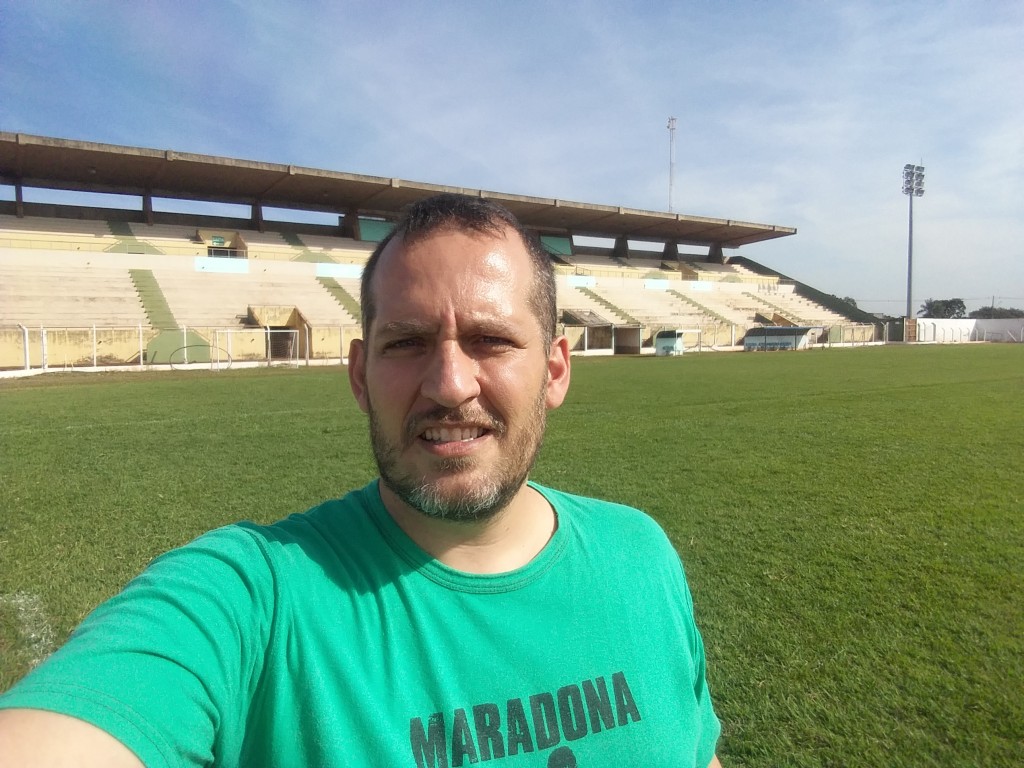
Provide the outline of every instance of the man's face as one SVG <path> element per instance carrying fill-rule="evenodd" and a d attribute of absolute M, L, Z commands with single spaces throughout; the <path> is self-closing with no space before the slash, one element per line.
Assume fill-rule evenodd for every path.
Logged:
<path fill-rule="evenodd" d="M 399 239 L 390 242 L 382 255 L 371 285 L 377 312 L 363 342 L 353 342 L 348 369 L 354 393 L 369 417 L 373 448 L 384 485 L 406 504 L 430 516 L 459 520 L 483 519 L 506 507 L 523 486 L 541 444 L 547 409 L 560 405 L 569 380 L 568 351 L 564 339 L 556 339 L 545 352 L 545 337 L 529 304 L 533 275 L 529 256 L 519 236 L 510 230 L 504 238 L 445 229 L 406 245 Z"/>

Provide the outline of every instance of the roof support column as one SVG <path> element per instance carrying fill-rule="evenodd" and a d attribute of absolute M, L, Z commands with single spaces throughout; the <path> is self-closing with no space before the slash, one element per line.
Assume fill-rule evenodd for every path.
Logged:
<path fill-rule="evenodd" d="M 251 220 L 253 229 L 262 233 L 265 231 L 261 199 L 256 198 L 252 204 L 252 211 Z"/>
<path fill-rule="evenodd" d="M 678 263 L 679 259 L 679 253 L 678 244 L 674 241 L 667 241 L 665 244 L 662 255 L 662 259 L 669 262 Z"/>
<path fill-rule="evenodd" d="M 358 209 L 353 207 L 348 209 L 342 216 L 339 216 L 339 228 L 341 236 L 355 240 L 361 240 L 360 224 L 358 214 Z"/>
<path fill-rule="evenodd" d="M 146 224 L 150 226 L 154 224 L 152 191 L 147 189 L 143 195 L 143 210 L 144 220 Z"/>
<path fill-rule="evenodd" d="M 613 258 L 625 260 L 628 260 L 629 254 L 628 239 L 623 235 L 616 238 L 612 254 Z"/>
<path fill-rule="evenodd" d="M 23 187 L 22 181 L 18 180 L 15 184 L 15 209 L 17 218 L 24 218 L 24 210 Z"/>
<path fill-rule="evenodd" d="M 726 260 L 721 243 L 712 243 L 709 248 L 708 259 L 708 263 L 725 264 Z"/>

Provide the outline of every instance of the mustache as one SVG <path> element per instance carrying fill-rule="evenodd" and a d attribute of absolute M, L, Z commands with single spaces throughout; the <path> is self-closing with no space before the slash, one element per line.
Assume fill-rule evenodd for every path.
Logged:
<path fill-rule="evenodd" d="M 441 426 L 463 424 L 468 423 L 481 426 L 501 437 L 507 432 L 507 425 L 503 420 L 481 408 L 461 407 L 453 409 L 442 406 L 437 406 L 428 411 L 409 418 L 406 423 L 404 431 L 406 440 L 413 441 L 421 434 L 428 424 L 434 426 Z"/>

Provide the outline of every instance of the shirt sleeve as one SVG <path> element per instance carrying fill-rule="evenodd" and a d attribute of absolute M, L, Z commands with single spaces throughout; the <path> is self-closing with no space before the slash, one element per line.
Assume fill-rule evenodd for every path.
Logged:
<path fill-rule="evenodd" d="M 703 768 L 707 766 L 716 753 L 717 743 L 721 733 L 721 724 L 714 710 L 707 679 L 705 651 L 701 635 L 695 621 L 692 597 L 681 561 L 679 565 L 681 580 L 681 594 L 688 623 L 688 641 L 693 667 L 693 692 L 697 706 L 698 720 L 697 767 Z"/>
<path fill-rule="evenodd" d="M 121 593 L 100 606 L 77 629 L 65 645 L 0 699 L 0 707 L 25 707 L 55 711 L 90 722 L 126 744 L 149 768 L 208 765 L 227 756 L 227 765 L 239 754 L 246 716 L 273 616 L 274 590 L 273 574 L 261 548 L 243 527 L 235 526 L 214 531 L 157 559 Z"/>
<path fill-rule="evenodd" d="M 699 768 L 703 768 L 709 764 L 717 749 L 717 743 L 721 733 L 721 724 L 713 708 L 712 702 L 706 677 L 706 666 L 702 641 L 699 632 L 695 629 L 696 640 L 699 650 L 694 659 L 695 675 L 694 690 L 698 706 L 700 735 L 697 750 L 697 764 Z"/>

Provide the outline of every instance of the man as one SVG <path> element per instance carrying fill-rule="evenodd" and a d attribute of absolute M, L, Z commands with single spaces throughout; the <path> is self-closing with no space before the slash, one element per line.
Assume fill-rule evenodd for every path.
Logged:
<path fill-rule="evenodd" d="M 664 534 L 648 517 L 625 507 L 564 494 L 527 481 L 543 437 L 546 411 L 562 404 L 571 378 L 568 341 L 556 336 L 555 285 L 550 259 L 505 208 L 474 198 L 445 194 L 417 203 L 369 259 L 361 287 L 364 338 L 351 344 L 348 370 L 352 392 L 367 415 L 380 481 L 271 526 L 229 525 L 158 559 L 122 593 L 94 611 L 66 645 L 0 702 L 0 765 L 152 766 L 458 766 L 499 759 L 508 766 L 712 765 L 719 728 L 705 683 L 703 651 L 682 569 Z"/>

